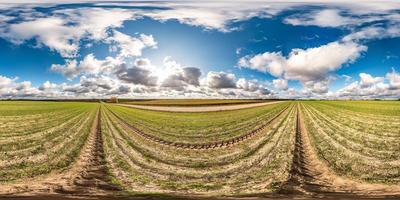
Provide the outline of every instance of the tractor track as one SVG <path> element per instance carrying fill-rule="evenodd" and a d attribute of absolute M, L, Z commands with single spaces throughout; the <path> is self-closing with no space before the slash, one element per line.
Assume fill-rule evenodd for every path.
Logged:
<path fill-rule="evenodd" d="M 63 185 L 59 185 L 57 189 L 54 190 L 55 193 L 84 196 L 97 195 L 108 195 L 116 191 L 121 190 L 116 186 L 111 184 L 109 179 L 108 172 L 104 155 L 103 145 L 101 129 L 101 108 L 99 108 L 92 130 L 91 134 L 89 137 L 86 145 L 82 151 L 81 156 L 74 168 L 70 171 L 72 175 L 69 175 L 67 184 Z"/>
<path fill-rule="evenodd" d="M 317 198 L 353 199 L 374 198 L 399 198 L 398 190 L 382 185 L 367 184 L 359 182 L 342 177 L 337 176 L 326 164 L 319 160 L 315 152 L 314 151 L 304 123 L 302 113 L 300 109 L 300 104 L 297 104 L 296 119 L 296 125 L 295 148 L 294 147 L 292 166 L 289 175 L 288 180 L 277 190 L 277 194 L 284 195 L 305 196 Z"/>
<path fill-rule="evenodd" d="M 263 125 L 255 130 L 243 135 L 232 138 L 228 140 L 210 143 L 191 144 L 167 141 L 149 134 L 145 133 L 137 128 L 128 123 L 123 119 L 111 110 L 107 108 L 108 111 L 114 116 L 124 125 L 134 132 L 138 135 L 149 141 L 155 142 L 164 145 L 182 149 L 188 149 L 201 150 L 221 148 L 229 147 L 233 146 L 250 138 L 251 138 L 259 133 L 263 130 L 274 121 L 281 116 L 286 111 L 289 109 L 290 105 L 289 105 L 268 121 Z"/>
<path fill-rule="evenodd" d="M 326 192 L 331 190 L 328 183 L 321 180 L 322 173 L 318 171 L 318 170 L 311 159 L 308 143 L 304 130 L 299 105 L 297 105 L 296 112 L 296 124 L 295 145 L 292 164 L 288 181 L 282 185 L 278 193 L 289 194 L 306 194 L 308 195 L 316 193 Z"/>

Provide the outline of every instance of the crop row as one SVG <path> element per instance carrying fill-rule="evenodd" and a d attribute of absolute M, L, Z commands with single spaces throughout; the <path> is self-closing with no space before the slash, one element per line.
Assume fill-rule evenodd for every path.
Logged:
<path fill-rule="evenodd" d="M 244 130 L 249 132 L 260 128 L 269 122 L 267 121 L 280 113 L 283 109 L 289 107 L 287 102 L 278 104 L 234 111 L 209 112 L 203 113 L 177 113 L 150 111 L 132 108 L 128 108 L 120 106 L 106 106 L 120 118 L 148 135 L 164 141 L 188 143 L 203 143 L 230 139 L 242 135 Z"/>
<path fill-rule="evenodd" d="M 115 107 L 110 107 L 102 110 L 102 130 L 107 163 L 116 182 L 131 191 L 152 192 L 188 192 L 228 194 L 234 192 L 261 192 L 270 191 L 287 179 L 292 158 L 295 130 L 295 110 L 293 105 L 287 104 L 288 109 L 282 108 L 276 118 L 259 130 L 259 133 L 235 145 L 229 145 L 212 149 L 206 148 L 202 149 L 178 148 L 172 145 L 166 145 L 146 138 L 139 134 L 115 114 Z M 242 130 L 246 133 L 249 130 Z"/>
<path fill-rule="evenodd" d="M 331 103 L 327 104 L 318 102 L 308 102 L 303 104 L 302 110 L 305 114 L 305 121 L 314 146 L 319 157 L 323 160 L 340 175 L 346 176 L 355 179 L 371 182 L 396 183 L 400 182 L 400 144 L 398 141 L 400 138 L 400 118 L 386 115 L 369 114 L 367 113 L 360 114 L 357 108 L 349 109 L 352 103 L 348 103 L 346 109 L 340 106 L 336 107 Z M 364 120 L 361 116 L 365 116 Z"/>
<path fill-rule="evenodd" d="M 62 170 L 70 166 L 77 158 L 80 153 L 81 149 L 85 143 L 90 132 L 95 118 L 98 105 L 94 104 L 70 103 L 43 103 L 42 107 L 37 107 L 40 102 L 23 102 L 18 106 L 23 107 L 13 110 L 0 113 L 4 118 L 14 118 L 10 121 L 7 121 L 0 131 L 0 182 L 15 181 L 47 174 L 55 170 Z M 19 125 L 11 126 L 13 120 L 18 120 Z M 29 115 L 25 110 L 35 107 Z M 51 106 L 50 110 L 45 106 Z M 31 120 L 37 121 L 37 125 Z M 21 112 L 17 112 L 20 108 Z M 6 115 L 11 113 L 13 115 Z"/>

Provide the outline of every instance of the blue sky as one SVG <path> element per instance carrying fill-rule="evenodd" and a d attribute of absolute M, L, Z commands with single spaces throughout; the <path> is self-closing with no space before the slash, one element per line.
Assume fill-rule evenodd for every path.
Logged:
<path fill-rule="evenodd" d="M 335 98 L 400 98 L 400 5 L 394 1 L 385 1 L 378 3 L 366 0 L 354 3 L 317 2 L 301 3 L 280 1 L 274 2 L 240 1 L 233 3 L 226 1 L 203 2 L 199 3 L 187 1 L 138 2 L 112 1 L 85 1 L 72 3 L 48 0 L 44 3 L 29 1 L 18 3 L 0 3 L 0 98 L 94 98 L 114 96 L 133 98 Z"/>

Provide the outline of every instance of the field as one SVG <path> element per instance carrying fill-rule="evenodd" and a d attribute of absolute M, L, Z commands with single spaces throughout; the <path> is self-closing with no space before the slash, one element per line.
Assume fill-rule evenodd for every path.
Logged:
<path fill-rule="evenodd" d="M 372 197 L 400 198 L 400 101 L 285 101 L 240 109 L 205 112 L 176 112 L 149 110 L 122 106 L 117 104 L 88 102 L 5 101 L 0 103 L 0 196 L 22 196 L 55 195 L 59 197 L 104 197 L 117 196 L 127 198 L 152 197 L 157 198 L 219 198 L 228 197 L 240 198 L 333 197 L 349 198 Z M 178 104 L 214 105 L 215 100 L 202 102 L 177 100 Z M 233 100 L 218 100 L 218 105 L 237 103 Z"/>
<path fill-rule="evenodd" d="M 158 100 L 156 99 L 154 100 L 138 100 L 134 101 L 130 100 L 123 100 L 120 102 L 127 104 L 137 105 L 156 106 L 209 106 L 228 105 L 245 104 L 254 103 L 267 102 L 268 100 L 247 100 L 225 99 L 162 99 Z"/>

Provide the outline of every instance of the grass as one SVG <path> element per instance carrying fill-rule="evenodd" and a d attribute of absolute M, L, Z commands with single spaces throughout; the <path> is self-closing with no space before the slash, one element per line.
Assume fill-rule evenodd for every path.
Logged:
<path fill-rule="evenodd" d="M 273 100 L 261 100 L 229 99 L 159 99 L 155 100 L 147 100 L 125 101 L 121 101 L 121 103 L 137 105 L 159 106 L 213 106 L 228 105 L 245 104 L 252 103 L 256 103 L 272 101 Z"/>
<path fill-rule="evenodd" d="M 263 107 L 231 111 L 200 113 L 181 113 L 159 112 L 107 105 L 101 105 L 109 109 L 102 109 L 103 134 L 105 143 L 105 152 L 113 174 L 123 187 L 133 192 L 163 193 L 208 193 L 231 194 L 236 191 L 251 192 L 254 186 L 261 184 L 265 185 L 284 182 L 288 174 L 292 153 L 292 148 L 294 141 L 295 120 L 294 110 L 291 103 L 282 103 L 282 105 L 269 105 Z M 128 129 L 109 111 L 112 110 L 120 116 L 124 116 L 124 120 L 140 118 L 156 120 L 166 129 L 170 127 L 176 128 L 180 126 L 186 127 L 186 123 L 206 123 L 191 128 L 199 131 L 211 125 L 209 121 L 214 121 L 219 126 L 226 124 L 235 125 L 239 121 L 254 119 L 273 110 L 282 110 L 287 106 L 291 107 L 277 121 L 257 136 L 231 148 L 225 148 L 209 150 L 180 150 L 173 147 L 164 146 L 144 139 Z M 208 141 L 200 133 L 198 141 Z M 271 191 L 275 186 L 265 187 L 264 192 Z M 185 138 L 183 134 L 178 132 L 176 138 Z M 251 130 L 241 128 L 243 133 Z M 176 118 L 166 123 L 167 118 Z M 265 121 L 261 119 L 258 123 Z M 219 138 L 214 137 L 214 141 Z M 197 142 L 193 140 L 187 142 Z M 276 160 L 271 158 L 281 158 Z"/>
<path fill-rule="evenodd" d="M 0 181 L 5 182 L 22 180 L 29 177 L 34 177 L 51 173 L 56 170 L 59 171 L 69 167 L 77 158 L 90 132 L 98 105 L 94 103 L 82 103 L 76 102 L 72 103 L 50 102 L 18 101 L 7 101 L 5 102 L 0 102 L 0 156 Z"/>
<path fill-rule="evenodd" d="M 236 110 L 198 113 L 171 113 L 167 112 L 138 109 L 112 105 L 107 105 L 107 107 L 119 116 L 132 125 L 147 133 L 169 141 L 178 141 L 183 142 L 196 143 L 196 141 L 203 142 L 219 141 L 220 140 L 227 139 L 249 132 L 259 127 L 270 118 L 276 115 L 280 111 L 288 106 L 290 103 L 284 102 L 285 103 L 274 104 L 252 108 Z"/>
<path fill-rule="evenodd" d="M 311 144 L 319 158 L 338 175 L 364 182 L 382 183 L 395 185 L 400 183 L 400 142 L 400 101 L 312 101 L 284 102 L 246 109 L 198 113 L 181 113 L 144 110 L 103 103 L 8 101 L 0 103 L 0 186 L 15 181 L 20 181 L 66 170 L 77 160 L 91 130 L 98 108 L 101 113 L 101 130 L 106 164 L 108 168 L 108 180 L 122 188 L 129 194 L 151 195 L 188 194 L 224 195 L 241 194 L 256 194 L 276 191 L 288 180 L 292 164 L 296 130 L 296 110 L 298 103 L 303 116 Z M 248 133 L 262 127 L 257 134 L 237 144 L 221 148 L 196 150 L 190 149 L 181 149 L 149 140 L 129 129 L 123 121 L 150 135 L 168 141 L 193 144 L 225 141 Z M 244 103 L 245 100 L 154 100 L 149 102 L 167 105 L 180 104 L 184 106 L 194 104 L 198 106 Z M 275 120 L 263 127 L 271 118 Z"/>
<path fill-rule="evenodd" d="M 374 182 L 392 184 L 400 182 L 399 178 L 400 174 L 399 154 L 400 146 L 398 142 L 400 135 L 400 104 L 395 101 L 319 101 L 315 102 L 307 102 L 303 103 L 307 126 L 319 157 L 323 160 L 340 175 L 359 180 L 370 182 Z"/>

